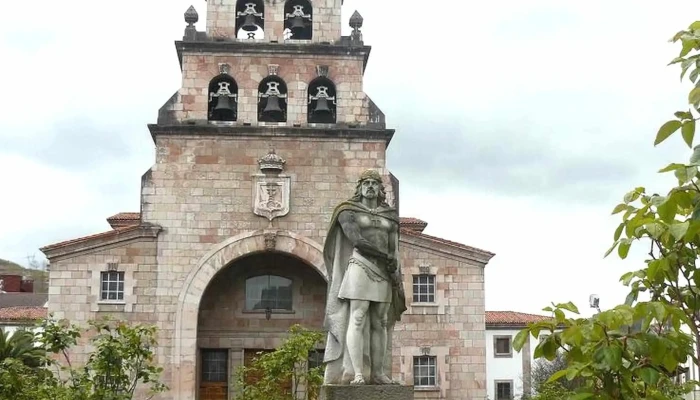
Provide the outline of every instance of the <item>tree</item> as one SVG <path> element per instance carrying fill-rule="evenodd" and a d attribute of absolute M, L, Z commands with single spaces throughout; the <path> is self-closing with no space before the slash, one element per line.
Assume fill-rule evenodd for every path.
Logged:
<path fill-rule="evenodd" d="M 150 399 L 155 394 L 168 389 L 158 380 L 162 369 L 154 365 L 155 327 L 143 325 L 129 325 L 123 322 L 106 320 L 90 322 L 91 338 L 89 342 L 94 349 L 86 363 L 81 366 L 74 366 L 70 357 L 70 350 L 80 342 L 82 328 L 48 319 L 41 324 L 41 332 L 37 336 L 37 346 L 41 351 L 38 366 L 34 368 L 24 364 L 21 358 L 8 357 L 0 362 L 0 398 L 18 400 L 134 400 L 140 384 L 140 399 Z"/>
<path fill-rule="evenodd" d="M 568 318 L 567 312 L 579 314 L 573 303 L 553 304 L 543 310 L 552 312 L 554 320 L 533 324 L 515 336 L 514 347 L 521 349 L 529 333 L 538 338 L 540 330 L 551 331 L 550 335 L 535 348 L 534 356 L 553 360 L 560 348 L 565 352 L 566 368 L 555 373 L 548 381 L 581 379 L 583 384 L 571 399 L 676 399 L 689 390 L 691 385 L 678 385 L 673 378 L 678 366 L 691 358 L 697 366 L 700 361 L 692 346 L 693 339 L 700 336 L 700 270 L 695 266 L 700 253 L 700 146 L 696 146 L 688 162 L 673 163 L 661 169 L 661 173 L 673 172 L 677 182 L 666 194 L 648 193 L 644 187 L 638 187 L 628 192 L 613 210 L 613 214 L 622 214 L 622 220 L 614 234 L 614 243 L 605 256 L 617 249 L 617 256 L 626 258 L 632 245 L 642 245 L 649 249 L 644 268 L 624 274 L 620 281 L 631 289 L 625 303 L 589 318 Z M 685 143 L 692 149 L 700 105 L 700 20 L 674 35 L 672 42 L 681 42 L 680 55 L 669 63 L 681 66 L 681 81 L 687 76 L 693 86 L 688 95 L 689 109 L 674 113 L 675 118 L 663 124 L 658 131 L 654 142 L 657 146 L 679 130 Z M 649 297 L 648 301 L 639 301 L 640 292 Z M 560 332 L 554 333 L 556 325 L 564 327 Z"/>
<path fill-rule="evenodd" d="M 0 363 L 7 359 L 14 359 L 28 367 L 32 368 L 39 367 L 43 359 L 44 353 L 42 348 L 35 346 L 36 335 L 33 332 L 25 330 L 18 330 L 12 333 L 4 331 L 0 328 Z"/>
<path fill-rule="evenodd" d="M 297 399 L 305 387 L 308 400 L 314 400 L 318 398 L 318 391 L 322 381 L 322 366 L 309 368 L 309 356 L 323 341 L 323 333 L 309 330 L 298 325 L 293 325 L 289 331 L 289 336 L 277 350 L 259 355 L 250 366 L 242 366 L 236 372 L 236 380 L 240 393 L 237 397 L 243 400 L 288 400 Z"/>
<path fill-rule="evenodd" d="M 542 358 L 535 360 L 534 365 L 531 371 L 531 377 L 532 385 L 536 393 L 541 393 L 549 378 L 556 373 L 567 368 L 567 362 L 563 352 L 560 350 L 552 361 Z M 580 380 L 571 380 L 573 381 L 557 382 L 563 389 L 572 390 L 581 384 Z M 546 388 L 550 390 L 551 392 L 551 388 Z"/>

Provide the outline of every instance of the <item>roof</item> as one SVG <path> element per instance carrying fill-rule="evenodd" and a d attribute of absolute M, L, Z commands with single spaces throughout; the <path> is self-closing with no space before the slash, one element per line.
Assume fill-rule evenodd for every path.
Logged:
<path fill-rule="evenodd" d="M 48 300 L 48 294 L 34 293 L 26 293 L 16 292 L 14 293 L 0 293 L 0 309 L 15 307 L 43 307 Z"/>
<path fill-rule="evenodd" d="M 107 218 L 107 221 L 113 229 L 116 229 L 122 227 L 137 225 L 140 223 L 141 218 L 141 214 L 138 212 L 122 212 Z"/>
<path fill-rule="evenodd" d="M 533 314 L 510 311 L 486 311 L 486 325 L 497 326 L 525 327 L 527 324 L 544 321 L 551 320 L 552 317 Z"/>
<path fill-rule="evenodd" d="M 45 246 L 40 249 L 43 252 L 68 245 L 82 242 L 95 239 L 104 239 L 109 238 L 113 236 L 117 236 L 122 233 L 138 230 L 141 227 L 137 224 L 118 228 L 112 230 L 91 235 L 69 240 Z"/>
<path fill-rule="evenodd" d="M 426 239 L 435 243 L 455 247 L 460 249 L 474 252 L 481 253 L 489 257 L 493 257 L 495 254 L 491 252 L 481 249 L 470 246 L 460 243 L 429 235 L 408 228 L 402 227 L 400 231 L 402 235 L 403 234 L 410 236 Z"/>
<path fill-rule="evenodd" d="M 407 229 L 421 233 L 422 233 L 428 224 L 427 222 L 416 218 L 406 217 L 400 217 L 400 226 Z"/>
<path fill-rule="evenodd" d="M 0 323 L 4 322 L 15 321 L 28 321 L 42 319 L 47 317 L 47 308 L 43 307 L 9 307 L 5 308 L 0 308 Z"/>

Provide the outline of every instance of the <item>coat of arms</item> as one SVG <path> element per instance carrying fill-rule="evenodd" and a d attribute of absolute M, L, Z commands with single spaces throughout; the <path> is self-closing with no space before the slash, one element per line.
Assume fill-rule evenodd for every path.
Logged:
<path fill-rule="evenodd" d="M 290 177 L 280 174 L 283 170 L 285 161 L 271 150 L 270 153 L 263 157 L 259 161 L 260 167 L 262 174 L 256 175 L 254 179 L 253 207 L 253 211 L 256 215 L 264 217 L 271 221 L 275 218 L 284 216 L 288 214 L 290 209 L 290 185 L 291 181 Z"/>

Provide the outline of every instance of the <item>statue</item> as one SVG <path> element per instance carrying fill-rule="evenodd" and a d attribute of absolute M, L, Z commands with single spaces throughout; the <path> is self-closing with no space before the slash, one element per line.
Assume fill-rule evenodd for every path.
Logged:
<path fill-rule="evenodd" d="M 329 278 L 325 322 L 328 335 L 324 360 L 326 364 L 324 384 L 331 385 L 396 384 L 391 378 L 391 341 L 394 324 L 406 310 L 405 297 L 399 263 L 399 219 L 397 211 L 386 203 L 382 178 L 376 170 L 368 170 L 363 173 L 358 181 L 355 194 L 350 200 L 340 203 L 334 210 L 324 248 L 324 258 Z"/>

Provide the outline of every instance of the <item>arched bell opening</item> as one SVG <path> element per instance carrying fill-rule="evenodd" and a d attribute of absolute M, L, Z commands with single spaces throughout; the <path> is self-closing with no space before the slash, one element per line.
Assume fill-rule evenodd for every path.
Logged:
<path fill-rule="evenodd" d="M 329 79 L 325 77 L 319 77 L 310 82 L 308 89 L 308 123 L 336 123 L 337 113 L 336 90 L 335 84 Z"/>
<path fill-rule="evenodd" d="M 235 80 L 228 74 L 222 73 L 210 81 L 209 87 L 208 114 L 208 120 L 215 122 L 231 122 L 237 120 L 238 88 Z"/>
<path fill-rule="evenodd" d="M 289 0 L 285 3 L 284 12 L 284 30 L 286 39 L 301 40 L 311 40 L 313 35 L 313 9 L 311 3 L 307 0 Z"/>
<path fill-rule="evenodd" d="M 250 39 L 264 39 L 264 4 L 263 0 L 238 0 L 236 4 L 236 21 L 235 26 L 236 38 L 241 40 Z"/>
<path fill-rule="evenodd" d="M 287 122 L 287 88 L 286 84 L 282 79 L 275 75 L 271 75 L 261 81 L 258 88 L 258 120 L 262 122 Z"/>
<path fill-rule="evenodd" d="M 297 324 L 314 329 L 323 329 L 323 324 L 327 287 L 324 277 L 312 266 L 288 253 L 270 252 L 259 252 L 240 258 L 226 266 L 213 276 L 203 293 L 199 307 L 197 330 L 197 361 L 199 400 L 227 400 L 234 389 L 235 370 L 239 367 L 250 363 L 258 352 L 271 351 L 280 346 L 291 326 Z M 309 356 L 316 362 L 321 362 L 322 349 Z M 245 379 L 256 380 L 253 376 Z"/>

